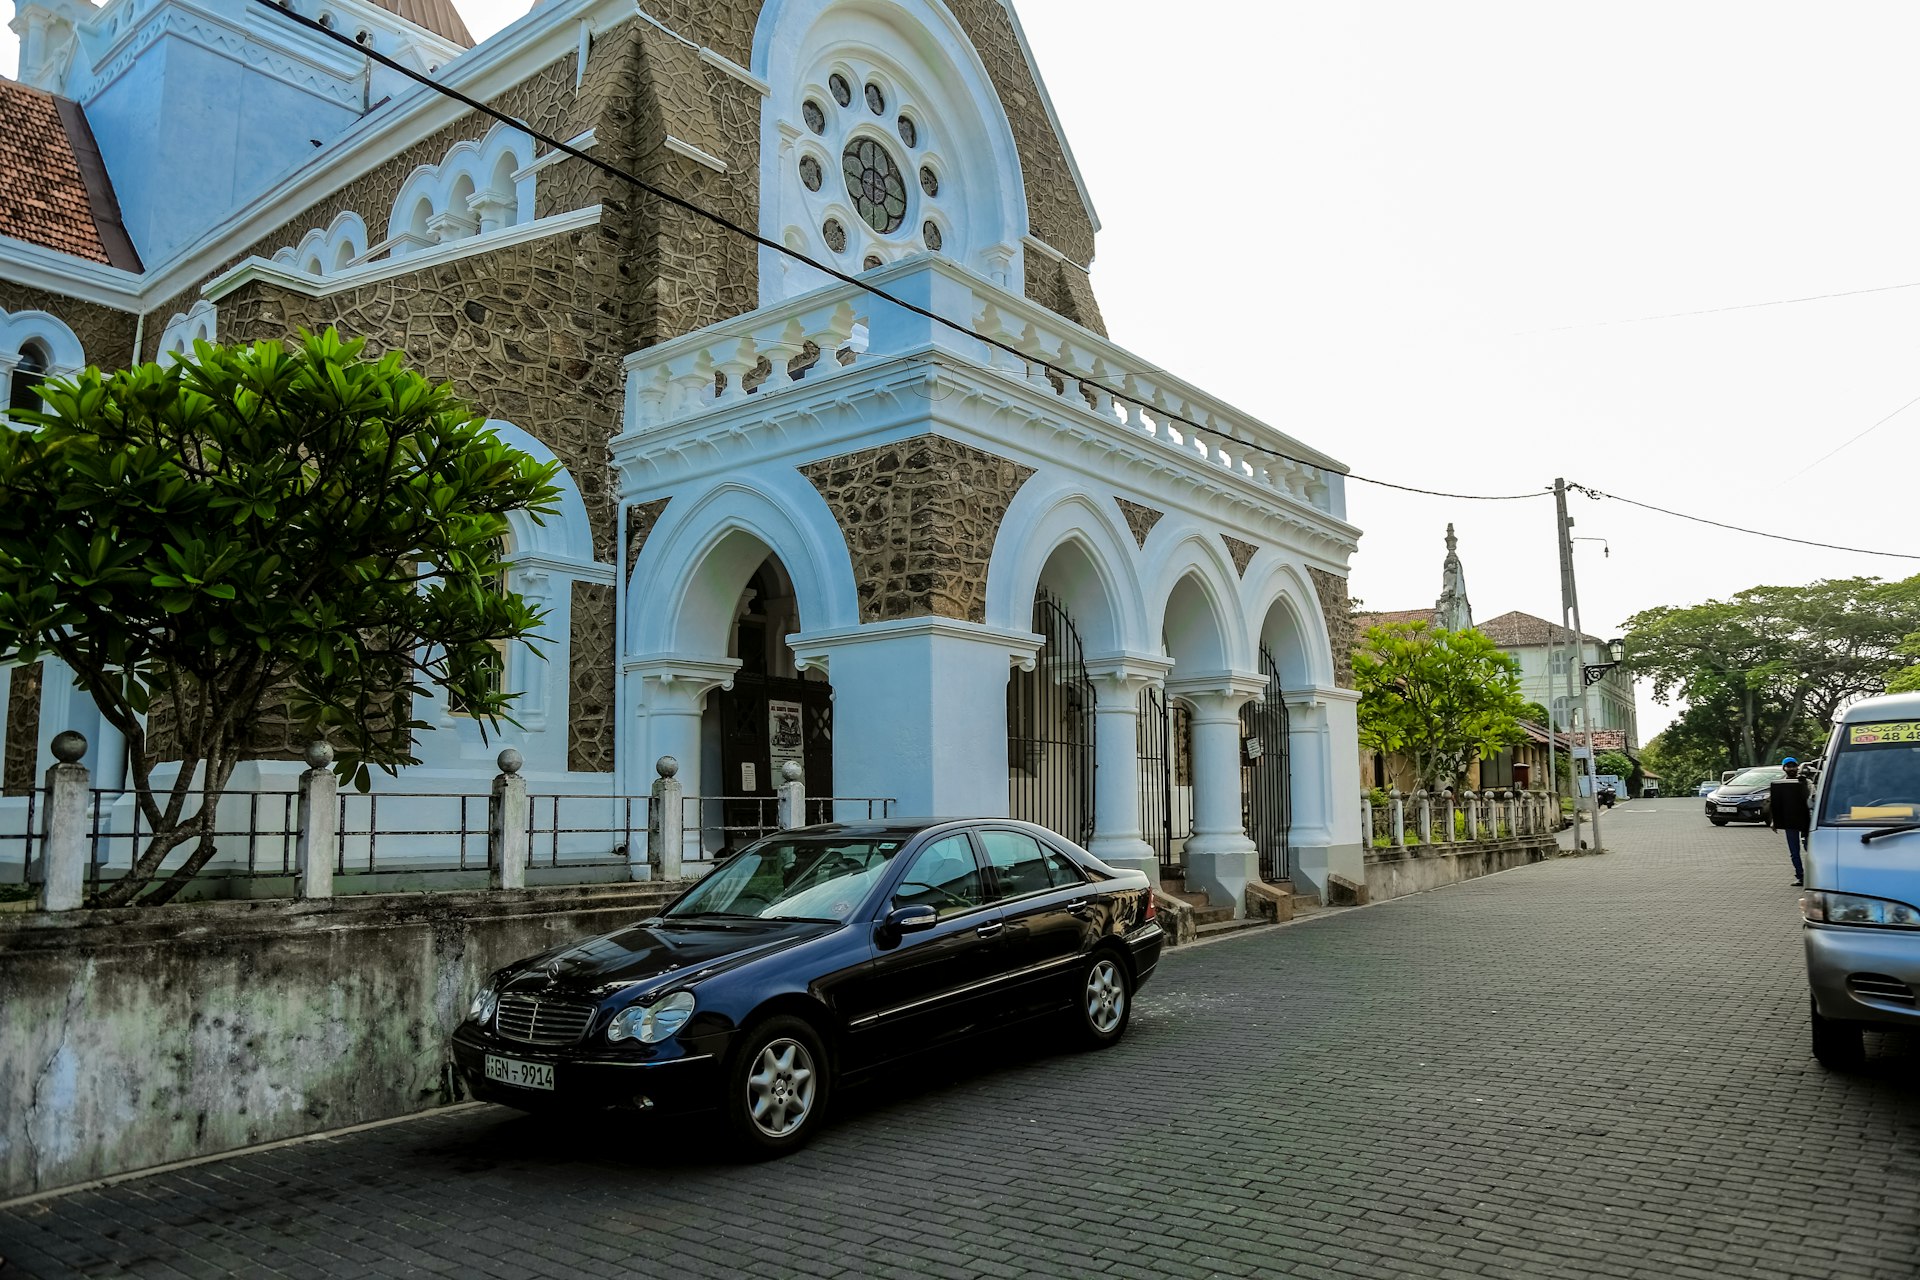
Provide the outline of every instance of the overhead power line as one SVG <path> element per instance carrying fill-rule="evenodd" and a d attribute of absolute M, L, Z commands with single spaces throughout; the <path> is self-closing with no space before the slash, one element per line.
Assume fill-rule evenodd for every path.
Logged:
<path fill-rule="evenodd" d="M 1550 333 L 1601 327 L 1610 327 L 1773 307 L 1910 289 L 1920 287 L 1920 281 L 1899 284 L 1833 292 L 1821 294 L 1669 313 L 1663 313 L 1627 319 L 1592 321 L 1552 327 L 1532 332 Z"/>
<path fill-rule="evenodd" d="M 903 309 L 1039 367 L 1056 376 L 1092 386 L 1124 398 L 1126 393 L 1036 356 L 905 299 L 884 288 L 774 240 L 659 187 L 626 170 L 590 154 L 428 76 L 272 0 L 254 0 L 268 10 L 470 108 L 668 204 Z M 1457 494 L 1411 486 L 1346 472 L 1347 479 L 1402 491 L 1459 500 L 1500 501 L 1545 496 L 1546 492 L 1498 495 Z M 1191 430 L 1216 430 L 1154 406 L 1153 415 Z M 1282 460 L 1318 470 L 1330 470 L 1323 463 L 1269 450 Z M 1154 367 L 1130 371 L 1137 374 L 1164 372 Z"/>
<path fill-rule="evenodd" d="M 1567 488 L 1595 499 L 1608 499 L 1683 520 L 1768 539 L 1812 547 L 1865 555 L 1920 561 L 1920 554 L 1863 548 L 1827 543 L 1743 527 L 1642 502 L 1585 485 L 1569 482 Z"/>

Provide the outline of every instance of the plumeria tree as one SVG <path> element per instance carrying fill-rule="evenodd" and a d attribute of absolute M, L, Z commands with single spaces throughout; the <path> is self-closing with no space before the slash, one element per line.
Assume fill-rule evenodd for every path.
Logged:
<path fill-rule="evenodd" d="M 499 687 L 498 644 L 533 637 L 541 615 L 503 584 L 502 551 L 509 513 L 550 514 L 555 508 L 554 470 L 503 444 L 450 390 L 405 367 L 396 354 L 373 360 L 331 329 L 284 344 L 273 340 L 228 347 L 197 342 L 192 358 L 105 374 L 96 369 L 41 385 L 44 411 L 24 415 L 26 430 L 0 431 L 0 661 L 61 660 L 127 743 L 132 788 L 147 837 L 128 874 L 99 888 L 97 905 L 164 903 L 189 882 L 215 852 L 214 813 L 264 711 L 280 711 L 335 743 L 341 777 L 365 789 L 371 771 L 414 763 L 411 699 L 435 686 L 488 728 L 505 719 L 513 694 Z M 170 854 L 185 845 L 191 854 L 161 874 Z"/>
<path fill-rule="evenodd" d="M 1402 753 L 1411 761 L 1420 786 L 1435 790 L 1459 782 L 1471 760 L 1487 758 L 1526 737 L 1520 723 L 1528 706 L 1520 694 L 1519 663 L 1476 629 L 1438 630 L 1423 621 L 1379 625 L 1368 630 L 1354 659 L 1354 679 L 1361 696 L 1357 711 L 1361 745 L 1386 754 Z"/>

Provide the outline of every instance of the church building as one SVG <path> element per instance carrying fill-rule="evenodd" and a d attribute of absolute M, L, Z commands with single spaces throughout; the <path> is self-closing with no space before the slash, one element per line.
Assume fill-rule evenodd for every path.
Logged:
<path fill-rule="evenodd" d="M 530 789 L 554 796 L 643 797 L 669 755 L 689 796 L 767 798 L 788 761 L 845 817 L 882 797 L 896 814 L 1013 814 L 1241 911 L 1252 881 L 1324 893 L 1330 874 L 1363 881 L 1347 573 L 1360 531 L 1347 522 L 1343 464 L 1109 340 L 1089 275 L 1100 220 L 1009 0 L 547 0 L 477 45 L 449 0 L 17 0 L 18 82 L 0 80 L 0 382 L 11 408 L 34 408 L 41 376 L 190 353 L 194 338 L 240 343 L 333 324 L 456 388 L 508 443 L 563 467 L 561 516 L 513 529 L 511 585 L 548 613 L 543 658 L 521 646 L 505 658 Z M 55 664 L 5 672 L 4 804 L 21 804 L 60 729 L 84 731 L 99 786 L 115 787 L 125 750 Z M 426 704 L 417 766 L 376 785 L 394 793 L 485 792 L 499 747 L 452 707 Z M 235 786 L 285 791 L 300 768 L 297 729 L 269 724 Z M 528 126 L 500 123 L 363 55 L 372 49 Z M 737 227 L 733 231 L 539 140 L 551 137 Z M 692 830 L 693 858 L 720 847 L 724 832 Z"/>

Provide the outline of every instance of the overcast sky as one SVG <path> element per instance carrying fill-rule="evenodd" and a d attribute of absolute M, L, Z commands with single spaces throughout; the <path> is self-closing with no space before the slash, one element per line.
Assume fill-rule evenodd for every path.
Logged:
<path fill-rule="evenodd" d="M 1823 461 L 1823 455 L 1920 395 L 1920 286 L 1920 245 L 1920 182 L 1913 139 L 1920 120 L 1920 7 L 1907 3 L 1420 3 L 1026 0 L 1021 15 L 1103 224 L 1093 278 L 1112 336 L 1152 365 L 1164 366 L 1371 477 L 1459 492 L 1520 493 L 1566 478 L 1701 516 L 1831 542 L 1912 553 L 1920 404 Z M 1349 517 L 1365 531 L 1351 584 L 1370 609 L 1426 607 L 1438 593 L 1444 525 L 1455 522 L 1477 617 L 1518 609 L 1558 617 L 1551 500 L 1462 503 L 1354 483 Z M 1578 498 L 1576 532 L 1609 542 L 1577 544 L 1584 624 L 1606 637 L 1639 608 L 1720 597 L 1751 585 L 1920 570 L 1920 563 L 1793 547 Z M 525 6 L 458 0 L 477 37 L 499 29 Z M 1858 290 L 1883 292 L 1658 320 L 1649 317 Z M 1642 695 L 1643 739 L 1671 716 Z"/>

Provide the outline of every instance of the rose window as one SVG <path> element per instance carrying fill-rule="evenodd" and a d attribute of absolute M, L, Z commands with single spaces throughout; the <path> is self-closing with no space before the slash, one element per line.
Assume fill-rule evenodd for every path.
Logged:
<path fill-rule="evenodd" d="M 849 194 L 860 217 L 876 232 L 889 235 L 903 224 L 907 208 L 906 188 L 899 167 L 885 147 L 873 138 L 860 138 L 849 145 L 843 155 L 843 170 Z"/>
<path fill-rule="evenodd" d="M 839 69 L 823 68 L 816 87 L 799 95 L 794 151 L 788 172 L 798 178 L 799 226 L 811 223 L 830 255 L 870 267 L 915 250 L 942 251 L 953 230 L 942 201 L 952 176 L 934 148 L 937 132 L 923 107 L 904 86 L 843 64 Z M 838 153 L 846 195 L 827 178 Z"/>

